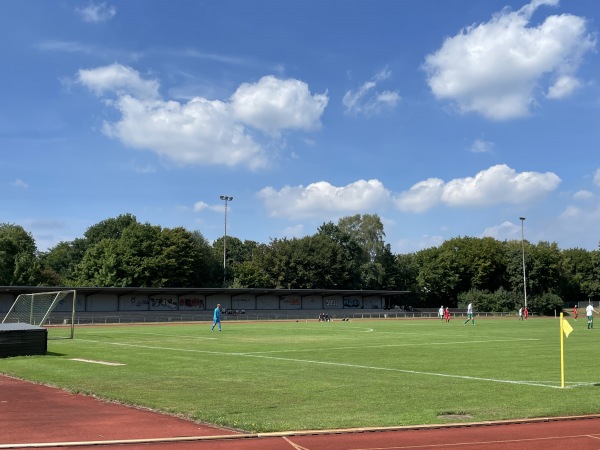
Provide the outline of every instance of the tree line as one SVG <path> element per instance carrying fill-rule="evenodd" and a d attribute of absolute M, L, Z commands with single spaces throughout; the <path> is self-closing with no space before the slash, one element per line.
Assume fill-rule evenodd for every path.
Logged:
<path fill-rule="evenodd" d="M 33 236 L 20 225 L 0 223 L 0 285 L 9 286 L 130 287 L 220 287 L 255 288 L 320 289 L 376 289 L 409 291 L 400 302 L 415 307 L 432 307 L 442 305 L 460 307 L 474 301 L 479 310 L 512 311 L 524 303 L 523 252 L 525 256 L 525 279 L 529 309 L 542 314 L 551 313 L 566 304 L 600 299 L 600 251 L 575 248 L 563 250 L 555 243 L 541 241 L 537 244 L 512 240 L 500 241 L 493 238 L 455 237 L 438 246 L 406 254 L 394 254 L 386 243 L 383 224 L 377 215 L 355 215 L 322 224 L 314 234 L 300 238 L 277 238 L 265 244 L 230 236 L 210 242 L 198 231 L 189 231 L 182 227 L 166 228 L 138 221 L 134 215 L 124 214 L 98 223 L 88 228 L 83 237 L 60 243 L 44 252 L 38 251 Z M 226 244 L 226 265 L 222 263 Z"/>

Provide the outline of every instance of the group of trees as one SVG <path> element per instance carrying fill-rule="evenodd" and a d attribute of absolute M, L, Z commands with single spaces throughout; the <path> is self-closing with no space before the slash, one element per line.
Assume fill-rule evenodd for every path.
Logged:
<path fill-rule="evenodd" d="M 386 243 L 383 224 L 377 215 L 357 215 L 322 224 L 314 234 L 300 238 L 273 239 L 267 244 L 237 238 L 232 236 L 209 243 L 199 231 L 189 231 L 183 228 L 167 228 L 139 222 L 131 213 L 102 221 L 88 228 L 83 237 L 69 242 L 62 242 L 45 252 L 38 252 L 33 236 L 19 225 L 0 223 L 0 285 L 176 287 L 220 287 L 226 279 L 230 287 L 268 288 L 377 289 L 409 291 L 401 300 L 405 305 L 433 307 L 442 304 L 455 307 L 474 301 L 480 310 L 513 310 L 523 303 L 523 249 L 521 241 L 499 241 L 493 238 L 458 237 L 445 241 L 442 245 L 407 254 L 394 254 Z M 579 249 L 560 250 L 556 243 L 540 242 L 536 244 L 525 242 L 527 294 L 529 308 L 542 313 L 549 313 L 565 304 L 600 298 L 600 251 Z M 227 251 L 226 274 L 223 265 L 224 243 Z"/>

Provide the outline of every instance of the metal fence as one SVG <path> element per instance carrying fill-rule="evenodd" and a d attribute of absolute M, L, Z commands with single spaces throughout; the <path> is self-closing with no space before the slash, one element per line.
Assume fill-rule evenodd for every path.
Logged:
<path fill-rule="evenodd" d="M 359 319 L 435 319 L 439 317 L 437 311 L 407 311 L 385 310 L 363 310 L 359 311 L 351 310 L 330 311 L 316 310 L 287 311 L 277 310 L 253 310 L 240 314 L 223 314 L 221 318 L 222 322 L 231 321 L 299 321 L 318 320 L 319 314 L 324 312 L 328 314 L 329 319 L 333 321 Z M 134 314 L 123 312 L 118 314 L 94 313 L 85 312 L 75 315 L 75 325 L 116 324 L 151 323 L 167 323 L 212 321 L 212 312 L 207 311 L 201 313 L 147 312 Z M 70 325 L 71 315 L 56 313 L 49 318 L 48 325 Z M 516 312 L 476 312 L 474 317 L 516 317 Z M 451 312 L 451 318 L 466 318 L 466 311 Z"/>

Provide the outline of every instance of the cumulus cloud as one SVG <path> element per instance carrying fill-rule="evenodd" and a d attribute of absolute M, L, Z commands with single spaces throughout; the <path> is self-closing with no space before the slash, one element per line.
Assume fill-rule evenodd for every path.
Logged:
<path fill-rule="evenodd" d="M 573 194 L 573 199 L 576 200 L 586 200 L 594 198 L 594 194 L 592 192 L 585 190 L 581 190 L 576 192 Z"/>
<path fill-rule="evenodd" d="M 178 164 L 221 165 L 233 166 L 242 165 L 255 169 L 269 164 L 265 149 L 257 141 L 249 129 L 251 127 L 273 137 L 285 130 L 311 130 L 320 126 L 320 119 L 328 100 L 326 95 L 311 95 L 305 82 L 293 79 L 281 80 L 271 76 L 264 77 L 254 84 L 245 83 L 227 100 L 210 100 L 200 97 L 195 97 L 184 103 L 162 99 L 159 93 L 159 81 L 145 79 L 133 68 L 117 64 L 78 72 L 77 81 L 99 96 L 111 96 L 110 104 L 120 112 L 121 118 L 115 122 L 105 122 L 103 130 L 108 136 L 118 139 L 130 147 L 150 150 Z"/>
<path fill-rule="evenodd" d="M 492 237 L 498 240 L 503 240 L 508 239 L 508 240 L 520 238 L 521 234 L 521 225 L 513 223 L 509 221 L 504 221 L 502 224 L 493 226 L 486 228 L 482 234 L 482 237 Z"/>
<path fill-rule="evenodd" d="M 286 186 L 278 191 L 272 187 L 266 187 L 257 194 L 264 202 L 271 216 L 276 217 L 301 218 L 328 216 L 340 214 L 348 214 L 374 210 L 385 205 L 390 198 L 390 194 L 379 180 L 360 180 L 339 188 L 324 181 L 313 183 L 307 186 Z"/>
<path fill-rule="evenodd" d="M 408 190 L 398 195 L 395 199 L 396 206 L 402 211 L 421 212 L 425 211 L 440 203 L 452 207 L 489 206 L 499 204 L 524 204 L 543 197 L 550 192 L 556 189 L 561 180 L 556 174 L 549 172 L 545 173 L 529 172 L 518 173 L 513 169 L 505 165 L 496 165 L 478 173 L 475 176 L 452 180 L 446 183 L 439 179 L 433 178 L 417 183 Z"/>
<path fill-rule="evenodd" d="M 548 89 L 547 98 L 552 99 L 561 99 L 570 95 L 582 85 L 581 81 L 571 76 L 560 76 L 552 86 Z"/>
<path fill-rule="evenodd" d="M 412 212 L 423 212 L 431 208 L 439 203 L 443 192 L 444 186 L 443 180 L 436 178 L 429 178 L 429 179 L 419 182 L 414 185 L 407 191 L 400 193 L 395 200 L 396 205 L 401 211 Z"/>
<path fill-rule="evenodd" d="M 493 142 L 487 141 L 481 139 L 477 139 L 472 143 L 471 147 L 471 151 L 474 153 L 487 153 L 492 151 L 494 146 Z"/>
<path fill-rule="evenodd" d="M 76 12 L 80 15 L 85 22 L 92 23 L 98 23 L 107 21 L 111 19 L 115 16 L 117 11 L 116 7 L 112 5 L 107 5 L 105 2 L 97 4 L 91 3 L 84 7 L 76 8 Z"/>
<path fill-rule="evenodd" d="M 328 102 L 328 97 L 324 94 L 311 95 L 307 83 L 294 79 L 283 80 L 270 76 L 264 76 L 256 83 L 243 83 L 231 97 L 230 102 L 234 118 L 244 123 L 252 126 L 262 131 L 273 134 L 282 129 L 301 129 L 308 130 L 320 128 L 320 118 Z"/>
<path fill-rule="evenodd" d="M 130 95 L 145 99 L 155 99 L 159 98 L 159 82 L 156 80 L 144 80 L 137 71 L 132 68 L 115 63 L 111 65 L 89 70 L 83 69 L 78 71 L 77 81 L 99 96 L 110 94 L 114 94 L 118 96 Z"/>
<path fill-rule="evenodd" d="M 495 15 L 487 22 L 470 26 L 462 30 L 455 36 L 446 39 L 440 49 L 426 57 L 424 68 L 429 86 L 436 97 L 453 101 L 461 112 L 476 112 L 492 120 L 503 120 L 527 116 L 535 103 L 537 90 L 548 82 L 547 98 L 558 99 L 567 96 L 581 85 L 575 75 L 586 53 L 594 49 L 596 42 L 588 30 L 585 18 L 567 14 L 549 16 L 537 26 L 530 25 L 531 16 L 541 5 L 558 6 L 558 0 L 534 0 L 517 11 L 503 10 Z"/>
<path fill-rule="evenodd" d="M 361 114 L 369 116 L 379 113 L 385 108 L 393 109 L 400 100 L 400 96 L 397 91 L 392 91 L 388 90 L 380 91 L 376 90 L 377 86 L 382 82 L 391 77 L 391 72 L 386 68 L 377 74 L 370 80 L 366 82 L 356 91 L 349 90 L 345 94 L 342 101 L 345 108 L 346 113 L 357 115 Z"/>

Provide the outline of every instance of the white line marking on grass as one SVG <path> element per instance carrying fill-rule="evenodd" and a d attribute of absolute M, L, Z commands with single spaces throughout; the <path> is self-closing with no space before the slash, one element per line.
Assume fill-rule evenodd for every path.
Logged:
<path fill-rule="evenodd" d="M 188 339 L 211 340 L 215 340 L 218 338 L 193 334 L 193 335 L 186 334 L 184 335 L 177 335 L 162 333 L 150 333 L 136 332 L 135 335 L 144 335 L 156 337 L 166 337 L 183 338 Z M 98 334 L 110 336 L 114 336 L 116 334 L 112 331 L 104 333 L 93 333 Z"/>
<path fill-rule="evenodd" d="M 89 363 L 98 364 L 112 366 L 123 366 L 126 364 L 120 363 L 114 363 L 105 361 L 93 360 L 84 359 L 78 358 L 72 358 L 69 360 L 76 361 Z"/>
<path fill-rule="evenodd" d="M 457 375 L 438 373 L 411 370 L 392 368 L 359 365 L 353 364 L 322 361 L 297 359 L 293 358 L 286 358 L 262 355 L 258 355 L 242 353 L 236 353 L 231 355 L 252 357 L 276 360 L 296 362 L 325 365 L 344 367 L 358 368 L 371 370 L 395 372 L 422 375 L 461 379 L 479 381 L 484 381 L 508 384 L 525 385 L 552 388 L 559 388 L 561 387 L 533 382 L 524 381 L 504 380 L 491 378 L 477 377 L 462 375 Z"/>
<path fill-rule="evenodd" d="M 208 354 L 223 355 L 237 355 L 237 353 L 226 353 L 215 351 L 202 350 L 194 349 L 188 349 L 176 348 L 157 346 L 144 345 L 132 343 L 112 342 L 101 341 L 97 340 L 85 339 L 81 339 L 77 338 L 78 341 L 88 342 L 100 344 L 122 346 L 140 348 L 154 350 L 163 350 L 183 352 L 196 353 Z"/>
<path fill-rule="evenodd" d="M 340 350 L 377 348 L 392 347 L 403 347 L 428 345 L 428 347 L 438 345 L 453 345 L 476 344 L 496 342 L 536 341 L 541 339 L 528 338 L 516 339 L 478 340 L 443 342 L 434 343 L 428 342 L 427 344 L 419 343 L 387 344 L 383 344 L 359 346 L 329 347 L 305 349 L 297 349 L 275 350 L 260 352 L 249 352 L 245 354 L 251 355 L 254 354 L 258 355 L 262 354 L 283 353 L 305 352 L 308 351 L 314 352 L 319 351 L 325 351 Z"/>
<path fill-rule="evenodd" d="M 550 382 L 547 384 L 540 382 L 520 380 L 503 380 L 495 378 L 475 377 L 467 375 L 454 375 L 445 373 L 425 372 L 415 370 L 399 369 L 388 367 L 366 366 L 358 364 L 339 363 L 328 361 L 317 361 L 308 359 L 286 358 L 253 353 L 230 353 L 218 352 L 207 350 L 172 348 L 170 347 L 161 347 L 148 345 L 130 344 L 122 342 L 111 342 L 97 341 L 89 339 L 77 339 L 81 341 L 92 342 L 100 344 L 115 345 L 126 347 L 144 348 L 154 350 L 168 350 L 177 352 L 196 353 L 224 356 L 244 356 L 248 358 L 256 358 L 269 359 L 279 361 L 288 361 L 309 364 L 317 364 L 326 366 L 347 367 L 353 367 L 359 369 L 375 370 L 389 372 L 406 373 L 416 375 L 425 375 L 434 377 L 455 378 L 465 380 L 482 381 L 486 381 L 494 383 L 511 384 L 542 387 L 556 389 L 562 389 L 557 382 Z M 600 383 L 588 382 L 565 387 L 568 389 L 579 386 L 594 386 Z M 493 341 L 468 341 L 471 342 L 495 342 Z M 524 340 L 540 340 L 538 339 L 521 339 Z M 556 387 L 551 383 L 557 383 Z M 509 339 L 506 341 L 513 341 L 513 339 Z"/>
<path fill-rule="evenodd" d="M 187 349 L 140 345 L 134 344 L 111 342 L 106 342 L 81 339 L 83 341 L 91 342 L 110 345 L 124 346 L 149 349 L 162 350 L 208 354 L 213 354 L 223 356 L 241 356 L 251 358 L 256 358 L 310 364 L 314 364 L 330 366 L 356 368 L 370 370 L 402 373 L 460 379 L 478 381 L 482 381 L 507 384 L 522 385 L 550 388 L 557 389 L 562 389 L 558 385 L 556 386 L 534 382 L 496 379 L 492 378 L 478 377 L 419 371 L 393 368 L 360 365 L 354 364 L 291 358 L 287 358 L 239 352 L 228 353 L 193 349 Z"/>

